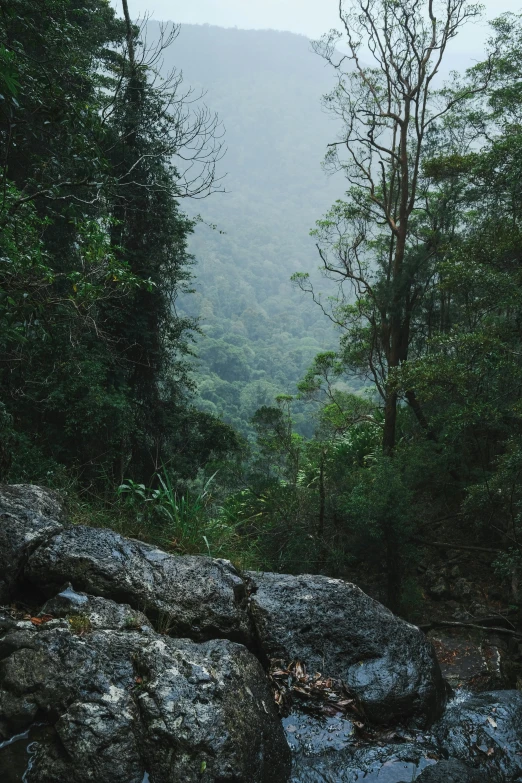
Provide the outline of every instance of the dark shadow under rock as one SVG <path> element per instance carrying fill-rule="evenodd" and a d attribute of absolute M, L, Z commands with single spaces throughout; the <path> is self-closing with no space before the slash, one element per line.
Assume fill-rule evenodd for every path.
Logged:
<path fill-rule="evenodd" d="M 308 672 L 321 672 L 323 676 L 341 678 L 356 696 L 367 718 L 375 723 L 389 723 L 408 719 L 413 725 L 426 726 L 441 714 L 446 698 L 446 689 L 432 645 L 418 628 L 398 618 L 383 606 L 369 597 L 353 584 L 321 576 L 302 575 L 298 576 L 252 572 L 247 575 L 252 582 L 251 610 L 261 648 L 268 658 L 289 661 L 297 659 L 305 664 Z"/>

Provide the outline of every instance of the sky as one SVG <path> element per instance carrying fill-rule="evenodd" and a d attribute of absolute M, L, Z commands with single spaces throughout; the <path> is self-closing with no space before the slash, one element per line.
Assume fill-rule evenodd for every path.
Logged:
<path fill-rule="evenodd" d="M 333 27 L 337 27 L 338 17 L 338 0 L 128 0 L 132 18 L 148 13 L 151 18 L 190 24 L 209 24 L 227 27 L 237 27 L 247 29 L 269 29 L 284 30 L 306 35 L 311 38 L 317 38 Z M 481 23 L 467 26 L 459 35 L 455 45 L 459 47 L 460 53 L 480 58 L 487 35 L 487 24 Z M 520 12 L 522 7 L 520 0 L 485 0 L 485 18 L 493 18 L 506 11 Z M 121 6 L 120 0 L 110 0 L 115 7 Z"/>

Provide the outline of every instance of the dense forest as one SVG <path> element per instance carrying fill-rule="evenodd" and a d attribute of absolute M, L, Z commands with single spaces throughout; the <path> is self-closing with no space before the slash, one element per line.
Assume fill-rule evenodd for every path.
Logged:
<path fill-rule="evenodd" d="M 413 617 L 424 601 L 422 578 L 433 552 L 463 551 L 466 574 L 495 586 L 504 604 L 520 607 L 522 562 L 522 257 L 522 16 L 506 14 L 494 21 L 483 61 L 445 83 L 437 77 L 450 42 L 479 12 L 462 0 L 443 4 L 440 20 L 424 12 L 424 3 L 378 1 L 342 13 L 340 39 L 331 33 L 313 46 L 296 35 L 133 24 L 125 3 L 122 19 L 102 0 L 0 0 L 0 439 L 0 480 L 46 484 L 66 493 L 74 519 L 108 525 L 176 551 L 228 557 L 239 566 L 294 573 L 311 572 L 354 578 L 397 611 Z"/>
<path fill-rule="evenodd" d="M 245 435 L 252 437 L 251 418 L 258 407 L 272 404 L 279 393 L 292 394 L 317 352 L 335 348 L 336 338 L 332 324 L 291 286 L 290 275 L 303 269 L 313 274 L 318 268 L 317 250 L 308 230 L 342 190 L 342 177 L 325 177 L 320 164 L 336 124 L 321 108 L 320 97 L 334 86 L 333 76 L 312 50 L 309 39 L 289 33 L 228 29 L 206 26 L 183 26 L 175 46 L 165 53 L 163 70 L 181 66 L 185 78 L 195 91 L 205 91 L 205 103 L 221 117 L 227 150 L 217 170 L 226 174 L 220 183 L 225 192 L 203 202 L 186 203 L 190 215 L 200 214 L 207 223 L 197 225 L 188 246 L 195 257 L 195 294 L 180 299 L 180 312 L 198 317 L 203 334 L 196 340 L 198 395 L 198 407 L 221 416 Z M 298 403 L 293 412 L 298 431 L 309 436 L 314 432 L 308 406 Z M 157 37 L 157 26 L 150 22 L 146 31 L 152 41 Z M 335 290 L 317 275 L 316 282 L 324 291 Z"/>

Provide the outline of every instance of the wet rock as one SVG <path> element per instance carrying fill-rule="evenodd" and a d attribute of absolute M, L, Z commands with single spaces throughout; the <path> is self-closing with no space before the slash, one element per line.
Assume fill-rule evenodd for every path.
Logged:
<path fill-rule="evenodd" d="M 286 783 L 290 769 L 289 751 L 262 668 L 254 656 L 242 646 L 223 639 L 200 644 L 147 633 L 102 630 L 75 636 L 65 624 L 53 628 L 20 623 L 0 638 L 0 739 L 28 730 L 35 720 L 48 722 L 53 732 L 37 745 L 24 781 L 28 783 L 141 783 L 147 771 L 155 783 L 210 781 L 236 781 L 240 783 Z"/>
<path fill-rule="evenodd" d="M 431 644 L 419 629 L 399 619 L 383 606 L 369 597 L 353 584 L 321 576 L 294 576 L 254 572 L 247 574 L 252 581 L 251 610 L 260 644 L 267 657 L 289 661 L 299 658 L 311 673 L 319 670 L 323 675 L 342 679 L 357 696 L 366 716 L 371 720 L 380 723 L 409 719 L 418 725 L 426 725 L 441 713 L 445 700 L 445 685 Z"/>
<path fill-rule="evenodd" d="M 154 547 L 135 540 L 128 539 L 110 530 L 78 526 L 61 531 L 31 554 L 25 568 L 25 576 L 46 595 L 53 595 L 69 582 L 78 590 L 130 604 L 132 608 L 144 611 L 162 631 L 178 636 L 187 636 L 196 640 L 222 637 L 248 644 L 251 640 L 245 584 L 229 561 L 195 556 L 172 556 Z"/>
<path fill-rule="evenodd" d="M 58 495 L 52 491 L 31 485 L 0 485 L 0 603 L 7 603 L 13 598 L 23 565 L 29 552 L 54 533 L 61 529 L 60 521 L 63 516 L 63 509 Z"/>
<path fill-rule="evenodd" d="M 54 732 L 50 726 L 35 724 L 30 730 L 14 736 L 8 740 L 0 743 L 0 767 L 2 783 L 20 783 L 25 780 L 24 776 L 31 764 L 39 743 L 48 739 Z"/>
<path fill-rule="evenodd" d="M 431 630 L 427 635 L 433 643 L 444 676 L 453 689 L 464 688 L 468 690 L 479 691 L 508 687 L 508 679 L 504 671 L 504 660 L 506 656 L 505 644 L 499 639 L 485 632 L 474 629 L 448 629 Z"/>
<path fill-rule="evenodd" d="M 301 753 L 308 755 L 317 755 L 328 751 L 339 751 L 354 746 L 354 725 L 350 720 L 340 715 L 319 717 L 309 715 L 298 711 L 294 711 L 282 719 L 283 726 L 290 749 L 294 754 Z"/>
<path fill-rule="evenodd" d="M 434 732 L 443 750 L 450 756 L 478 769 L 497 783 L 507 783 L 522 780 L 522 693 L 518 691 L 501 690 L 483 693 L 467 697 L 459 696 L 450 703 L 443 717 L 434 728 Z"/>
<path fill-rule="evenodd" d="M 418 783 L 493 783 L 493 779 L 491 778 L 482 771 L 472 769 L 461 762 L 453 759 L 448 760 L 443 760 L 425 769 L 416 779 Z"/>
<path fill-rule="evenodd" d="M 41 611 L 41 615 L 57 618 L 69 618 L 74 626 L 75 617 L 79 621 L 83 620 L 89 630 L 100 629 L 125 630 L 152 630 L 152 626 L 148 619 L 143 613 L 133 609 L 127 604 L 118 604 L 111 600 L 78 592 L 69 584 L 58 595 L 46 602 Z"/>
<path fill-rule="evenodd" d="M 437 762 L 437 753 L 431 746 L 411 743 L 346 750 L 338 753 L 332 752 L 316 756 L 300 754 L 294 760 L 290 783 L 360 783 L 408 783 L 415 780 L 422 771 Z"/>

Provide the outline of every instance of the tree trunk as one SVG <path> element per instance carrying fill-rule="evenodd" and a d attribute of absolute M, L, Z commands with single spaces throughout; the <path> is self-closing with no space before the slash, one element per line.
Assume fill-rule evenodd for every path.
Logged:
<path fill-rule="evenodd" d="M 324 478 L 324 468 L 325 456 L 323 452 L 321 457 L 319 479 L 319 515 L 317 531 L 318 550 L 318 554 L 316 570 L 320 573 L 324 565 L 324 556 L 325 552 L 324 539 L 325 515 L 326 496 Z"/>
<path fill-rule="evenodd" d="M 391 391 L 387 393 L 385 404 L 385 413 L 382 446 L 383 452 L 386 456 L 392 456 L 395 448 L 396 438 L 396 430 L 397 408 L 398 396 L 396 392 Z"/>
<path fill-rule="evenodd" d="M 387 581 L 387 607 L 395 613 L 399 613 L 402 590 L 402 568 L 399 538 L 393 524 L 384 518 L 383 525 Z M 390 391 L 387 396 L 385 406 L 385 418 L 383 436 L 383 452 L 385 456 L 391 458 L 394 452 L 396 439 L 396 428 L 398 393 Z"/>
<path fill-rule="evenodd" d="M 400 612 L 402 588 L 402 567 L 400 545 L 396 530 L 392 524 L 388 523 L 385 529 L 386 562 L 387 580 L 387 605 L 390 610 L 396 614 Z"/>
<path fill-rule="evenodd" d="M 436 442 L 437 440 L 436 435 L 430 427 L 419 402 L 418 401 L 414 392 L 411 390 L 405 393 L 406 398 L 416 417 L 420 425 L 425 432 L 427 439 Z"/>
<path fill-rule="evenodd" d="M 387 358 L 388 372 L 386 391 L 382 447 L 385 457 L 392 458 L 395 450 L 396 442 L 396 434 L 398 394 L 393 388 L 394 383 L 393 372 L 408 355 L 409 322 L 401 323 L 401 313 L 403 302 L 401 278 L 406 245 L 408 223 L 406 190 L 407 186 L 407 159 L 403 159 L 401 175 L 402 184 L 401 188 L 400 231 L 397 238 L 391 276 L 393 295 L 390 311 L 390 326 Z M 394 525 L 384 518 L 383 526 L 386 561 L 387 585 L 387 605 L 394 613 L 398 613 L 400 609 L 402 589 L 402 571 L 400 542 Z M 404 157 L 405 140 L 401 141 L 402 154 Z"/>
<path fill-rule="evenodd" d="M 127 0 L 122 0 L 123 11 L 126 24 L 127 36 L 128 51 L 129 59 L 131 67 L 133 73 L 135 69 L 134 37 L 132 26 L 132 22 L 130 16 Z"/>

